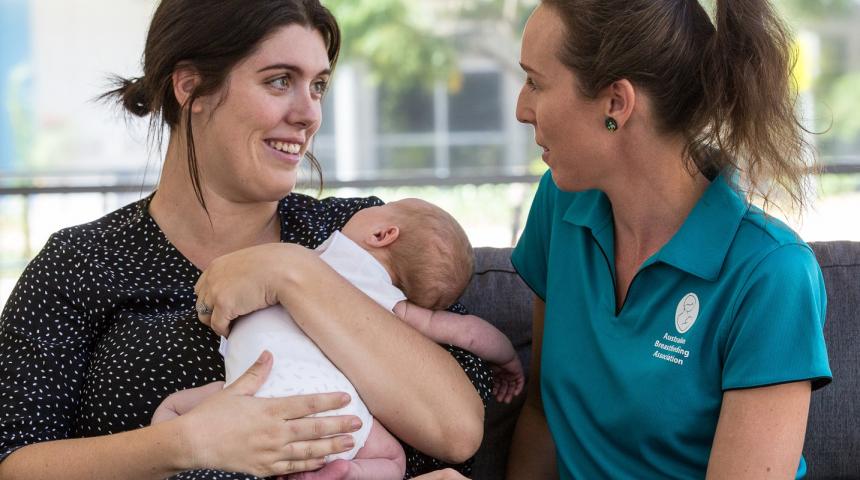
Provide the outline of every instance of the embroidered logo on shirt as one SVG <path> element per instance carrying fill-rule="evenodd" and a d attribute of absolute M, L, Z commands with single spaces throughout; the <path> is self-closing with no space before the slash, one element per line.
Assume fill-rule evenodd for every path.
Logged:
<path fill-rule="evenodd" d="M 685 295 L 679 303 L 676 309 L 675 318 L 675 325 L 678 332 L 682 334 L 686 333 L 693 325 L 698 318 L 700 302 L 696 294 L 691 292 Z"/>

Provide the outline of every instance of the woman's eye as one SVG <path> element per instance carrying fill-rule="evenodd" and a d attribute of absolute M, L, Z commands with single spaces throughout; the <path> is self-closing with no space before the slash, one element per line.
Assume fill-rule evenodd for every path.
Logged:
<path fill-rule="evenodd" d="M 320 80 L 322 81 L 313 82 L 312 87 L 312 92 L 317 95 L 321 96 L 325 94 L 328 88 L 328 82 Z"/>
<path fill-rule="evenodd" d="M 537 88 L 537 86 L 531 77 L 527 77 L 526 80 L 526 84 L 530 90 L 536 90 Z"/>
<path fill-rule="evenodd" d="M 286 90 L 290 85 L 288 77 L 279 77 L 268 82 L 273 87 L 280 90 Z"/>

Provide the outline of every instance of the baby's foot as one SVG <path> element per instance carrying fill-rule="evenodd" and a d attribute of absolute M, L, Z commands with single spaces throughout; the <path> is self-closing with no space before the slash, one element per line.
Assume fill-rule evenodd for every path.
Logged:
<path fill-rule="evenodd" d="M 327 464 L 319 470 L 292 474 L 287 477 L 288 480 L 347 480 L 352 466 L 352 462 L 341 459 L 337 459 Z"/>

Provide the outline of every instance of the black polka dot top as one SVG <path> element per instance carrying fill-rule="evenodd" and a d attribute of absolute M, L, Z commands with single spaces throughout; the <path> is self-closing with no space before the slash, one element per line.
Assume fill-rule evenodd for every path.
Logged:
<path fill-rule="evenodd" d="M 22 446 L 45 441 L 110 434 L 147 426 L 158 404 L 170 393 L 224 379 L 223 360 L 218 351 L 219 337 L 196 319 L 193 287 L 201 272 L 167 240 L 148 212 L 150 196 L 111 213 L 94 222 L 57 231 L 22 274 L 0 317 L 0 461 Z M 293 193 L 279 203 L 283 242 L 297 243 L 309 248 L 315 248 L 362 208 L 383 204 L 378 198 L 330 198 L 322 200 Z M 447 347 L 466 371 L 485 403 L 489 397 L 491 377 L 484 363 L 475 356 L 454 347 Z M 407 477 L 447 466 L 404 445 L 407 453 Z M 174 477 L 184 479 L 250 479 L 254 476 L 212 471 L 190 471 Z M 467 475 L 471 467 L 469 461 L 456 468 Z"/>

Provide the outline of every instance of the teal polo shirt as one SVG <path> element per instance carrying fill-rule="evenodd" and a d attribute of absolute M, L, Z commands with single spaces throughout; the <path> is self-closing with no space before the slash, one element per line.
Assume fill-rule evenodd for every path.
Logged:
<path fill-rule="evenodd" d="M 614 289 L 614 229 L 611 205 L 602 191 L 564 192 L 557 188 L 548 171 L 541 181 L 524 232 L 513 253 L 512 262 L 523 279 L 546 304 L 540 377 L 543 406 L 556 449 L 561 479 L 587 479 L 704 478 L 724 391 L 812 379 L 814 389 L 827 384 L 831 377 L 823 335 L 826 295 L 821 271 L 810 248 L 785 225 L 750 206 L 736 193 L 723 174 L 714 179 L 673 238 L 640 267 L 630 286 L 625 303 L 617 310 Z M 806 464 L 801 459 L 797 477 L 805 476 Z"/>

